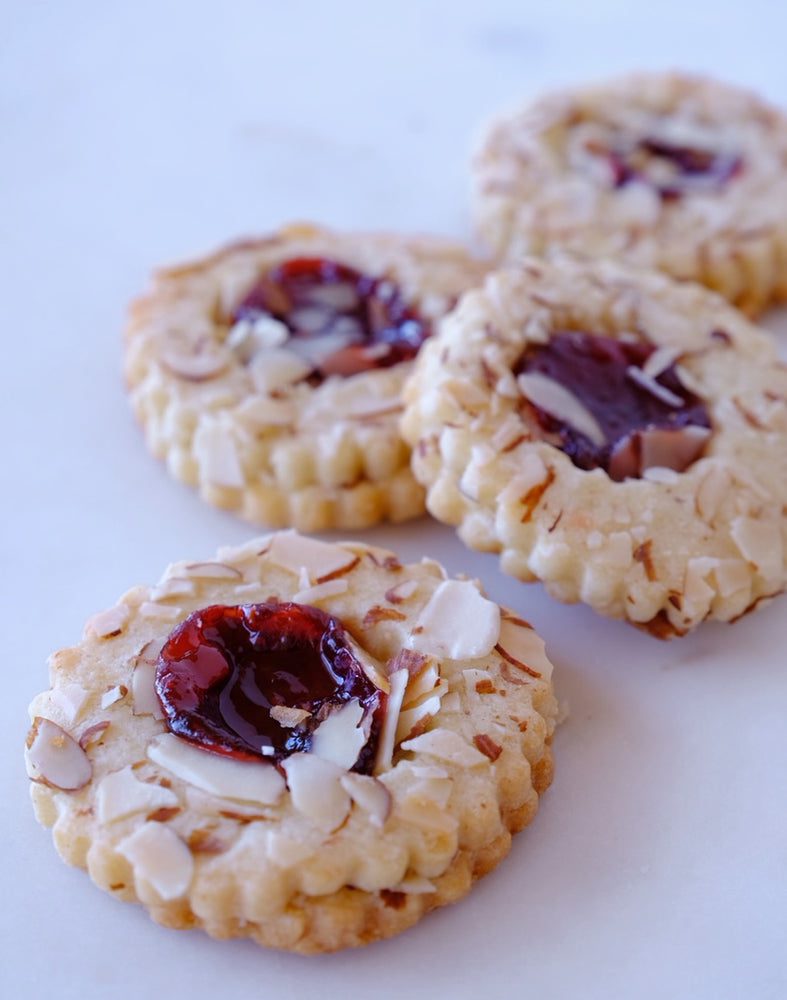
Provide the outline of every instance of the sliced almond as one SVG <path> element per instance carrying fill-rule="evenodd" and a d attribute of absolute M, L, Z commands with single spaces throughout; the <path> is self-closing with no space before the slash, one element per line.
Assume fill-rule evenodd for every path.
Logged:
<path fill-rule="evenodd" d="M 354 803 L 367 813 L 372 824 L 379 827 L 383 826 L 391 811 L 392 805 L 392 796 L 387 787 L 379 780 L 371 776 L 349 772 L 340 777 L 340 784 L 350 796 Z"/>
<path fill-rule="evenodd" d="M 192 596 L 196 589 L 194 581 L 186 577 L 175 576 L 162 579 L 150 592 L 150 600 L 154 602 L 168 599 L 173 597 Z"/>
<path fill-rule="evenodd" d="M 134 775 L 131 765 L 105 776 L 98 786 L 96 794 L 96 808 L 99 821 L 105 823 L 116 821 L 139 812 L 150 813 L 160 808 L 172 807 L 179 804 L 177 796 L 170 790 L 159 785 L 139 781 Z"/>
<path fill-rule="evenodd" d="M 73 683 L 58 686 L 46 692 L 36 699 L 36 707 L 42 708 L 46 706 L 46 717 L 50 717 L 50 712 L 58 720 L 69 726 L 75 722 L 85 707 L 90 693 L 79 684 Z"/>
<path fill-rule="evenodd" d="M 766 579 L 778 577 L 782 566 L 782 542 L 779 530 L 772 522 L 749 517 L 737 517 L 731 524 L 730 537 L 745 559 Z"/>
<path fill-rule="evenodd" d="M 148 746 L 147 753 L 151 760 L 185 782 L 214 795 L 239 801 L 265 805 L 274 805 L 284 792 L 285 784 L 284 779 L 272 764 L 263 760 L 258 762 L 241 760 L 203 750 L 167 732 L 155 738 Z"/>
<path fill-rule="evenodd" d="M 225 562 L 217 561 L 204 561 L 186 564 L 185 571 L 190 577 L 202 580 L 226 580 L 237 581 L 243 578 L 242 572 L 236 567 Z"/>
<path fill-rule="evenodd" d="M 500 613 L 498 605 L 482 596 L 476 585 L 471 581 L 445 580 L 440 583 L 421 612 L 412 633 L 407 641 L 407 646 L 412 649 L 454 659 L 472 659 L 486 656 L 494 647 L 498 639 L 500 624 Z"/>
<path fill-rule="evenodd" d="M 280 725 L 285 728 L 294 728 L 300 724 L 312 714 L 306 709 L 299 709 L 282 705 L 276 705 L 271 707 L 269 715 Z"/>
<path fill-rule="evenodd" d="M 362 727 L 365 713 L 363 707 L 358 699 L 351 699 L 339 709 L 329 714 L 313 732 L 311 752 L 321 758 L 332 762 L 347 770 L 353 767 L 368 738 Z"/>
<path fill-rule="evenodd" d="M 508 662 L 531 676 L 549 680 L 552 675 L 553 667 L 546 654 L 544 641 L 530 626 L 518 619 L 502 619 L 497 650 Z"/>
<path fill-rule="evenodd" d="M 390 689 L 386 703 L 385 713 L 378 740 L 378 749 L 375 764 L 375 773 L 380 773 L 388 770 L 391 766 L 402 702 L 409 675 L 406 669 L 399 669 L 390 674 L 388 680 Z"/>
<path fill-rule="evenodd" d="M 143 601 L 138 608 L 138 613 L 140 617 L 171 623 L 179 620 L 184 614 L 181 608 L 171 605 L 162 604 L 152 601 Z"/>
<path fill-rule="evenodd" d="M 396 742 L 401 743 L 417 736 L 424 732 L 428 724 L 439 712 L 442 703 L 438 694 L 427 698 L 415 706 L 400 711 L 397 725 Z"/>
<path fill-rule="evenodd" d="M 123 685 L 115 685 L 104 692 L 101 697 L 101 708 L 105 709 L 123 699 L 128 693 L 128 688 Z"/>
<path fill-rule="evenodd" d="M 199 382 L 210 380 L 224 373 L 230 364 L 232 357 L 228 352 L 220 348 L 186 353 L 169 350 L 162 354 L 160 363 L 172 374 L 186 381 Z"/>
<path fill-rule="evenodd" d="M 341 766 L 310 753 L 295 753 L 282 762 L 294 807 L 324 830 L 333 831 L 345 822 L 351 807 L 351 798 L 341 783 L 341 777 L 347 772 Z"/>
<path fill-rule="evenodd" d="M 297 603 L 306 604 L 318 604 L 322 601 L 346 592 L 348 589 L 348 583 L 346 579 L 333 579 L 301 589 L 294 594 L 292 600 Z"/>
<path fill-rule="evenodd" d="M 67 732 L 50 720 L 36 716 L 28 737 L 26 755 L 31 777 L 53 787 L 68 791 L 74 791 L 85 786 L 92 778 L 92 765 L 85 751 Z"/>
<path fill-rule="evenodd" d="M 272 348 L 258 353 L 249 364 L 249 369 L 255 389 L 260 393 L 269 394 L 286 389 L 305 378 L 314 369 L 310 361 L 285 348 Z"/>
<path fill-rule="evenodd" d="M 130 609 L 126 604 L 121 603 L 91 616 L 86 623 L 85 632 L 100 638 L 108 638 L 113 637 L 121 633 L 125 627 L 130 617 Z"/>
<path fill-rule="evenodd" d="M 89 726 L 80 734 L 79 741 L 79 745 L 84 751 L 89 746 L 99 740 L 110 724 L 109 720 L 104 720 Z"/>
<path fill-rule="evenodd" d="M 267 554 L 271 561 L 277 565 L 298 575 L 304 569 L 310 584 L 320 583 L 333 578 L 349 570 L 358 563 L 359 557 L 354 553 L 340 546 L 304 536 L 292 530 L 286 530 L 278 533 L 274 536 Z"/>
<path fill-rule="evenodd" d="M 437 662 L 433 658 L 428 658 L 422 670 L 415 675 L 410 675 L 402 703 L 404 708 L 410 708 L 421 699 L 432 694 L 440 682 L 440 674 Z"/>
<path fill-rule="evenodd" d="M 673 392 L 668 388 L 657 381 L 656 377 L 643 368 L 632 365 L 626 369 L 626 376 L 639 387 L 648 392 L 666 405 L 675 409 L 681 409 L 686 405 L 682 397 Z"/>
<path fill-rule="evenodd" d="M 488 763 L 488 758 L 467 742 L 457 733 L 452 730 L 441 728 L 436 728 L 401 744 L 402 750 L 427 754 L 454 764 L 461 767 L 471 767 Z"/>
<path fill-rule="evenodd" d="M 155 687 L 156 663 L 139 659 L 134 667 L 131 678 L 132 710 L 134 715 L 151 715 L 158 719 L 165 718 Z"/>
<path fill-rule="evenodd" d="M 414 579 L 409 579 L 400 582 L 387 590 L 384 595 L 386 600 L 393 604 L 399 604 L 404 602 L 414 595 L 418 588 L 418 582 Z"/>
<path fill-rule="evenodd" d="M 587 437 L 597 446 L 604 445 L 605 435 L 599 423 L 593 414 L 573 393 L 558 382 L 538 372 L 523 372 L 518 375 L 517 382 L 522 393 L 531 403 L 557 420 L 573 428 Z"/>
<path fill-rule="evenodd" d="M 177 899 L 188 890 L 193 875 L 194 863 L 191 851 L 172 829 L 160 822 L 148 821 L 119 843 L 117 849 L 133 866 L 135 878 L 148 882 L 163 900 Z"/>

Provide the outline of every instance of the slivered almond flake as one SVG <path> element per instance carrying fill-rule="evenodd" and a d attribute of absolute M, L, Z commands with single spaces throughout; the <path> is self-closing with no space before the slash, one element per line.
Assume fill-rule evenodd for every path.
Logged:
<path fill-rule="evenodd" d="M 180 619 L 184 614 L 181 608 L 171 605 L 165 605 L 150 601 L 145 601 L 139 607 L 138 612 L 141 617 L 167 622 L 174 622 Z"/>
<path fill-rule="evenodd" d="M 285 728 L 294 728 L 311 715 L 309 711 L 282 705 L 276 705 L 271 707 L 269 714 L 279 725 Z"/>
<path fill-rule="evenodd" d="M 478 750 L 492 761 L 496 761 L 502 752 L 503 747 L 486 734 L 480 733 L 473 736 L 473 743 Z"/>
<path fill-rule="evenodd" d="M 274 537 L 268 550 L 268 558 L 277 565 L 298 575 L 304 568 L 310 584 L 325 582 L 352 569 L 359 561 L 359 557 L 354 553 L 340 546 L 304 536 L 292 530 L 278 532 Z"/>
<path fill-rule="evenodd" d="M 685 405 L 683 398 L 658 382 L 656 378 L 645 370 L 634 365 L 629 365 L 626 370 L 626 376 L 637 385 L 665 404 L 675 409 L 682 409 Z"/>
<path fill-rule="evenodd" d="M 348 583 L 346 579 L 341 578 L 333 579 L 298 590 L 293 596 L 292 600 L 297 603 L 306 604 L 317 604 L 321 601 L 345 593 L 348 589 Z"/>
<path fill-rule="evenodd" d="M 156 663 L 145 660 L 139 660 L 134 667 L 131 678 L 132 709 L 133 715 L 142 715 L 149 714 L 158 719 L 164 719 L 164 714 L 155 689 Z"/>
<path fill-rule="evenodd" d="M 75 791 L 83 787 L 92 779 L 92 765 L 83 748 L 67 732 L 50 720 L 40 717 L 35 717 L 27 739 L 26 758 L 32 779 L 66 791 Z"/>
<path fill-rule="evenodd" d="M 174 597 L 191 596 L 195 593 L 196 589 L 194 581 L 185 577 L 171 577 L 162 579 L 150 592 L 150 600 L 154 602 L 168 599 Z"/>
<path fill-rule="evenodd" d="M 334 831 L 343 824 L 349 813 L 351 805 L 351 797 L 342 785 L 340 779 L 346 773 L 343 767 L 310 753 L 295 753 L 284 760 L 282 764 L 293 804 L 297 810 L 309 818 L 323 830 Z"/>
<path fill-rule="evenodd" d="M 403 700 L 403 708 L 413 707 L 421 698 L 434 694 L 439 685 L 445 690 L 446 685 L 441 683 L 438 663 L 430 658 L 424 668 L 414 675 L 410 675 Z"/>
<path fill-rule="evenodd" d="M 401 748 L 406 751 L 428 754 L 460 766 L 471 767 L 486 763 L 488 758 L 474 747 L 469 744 L 457 733 L 452 730 L 436 728 L 401 744 Z"/>
<path fill-rule="evenodd" d="M 383 826 L 392 809 L 392 797 L 390 792 L 382 782 L 371 776 L 349 772 L 340 777 L 339 781 L 344 789 L 350 796 L 354 803 L 367 813 L 372 824 L 378 827 Z"/>
<path fill-rule="evenodd" d="M 199 382 L 210 380 L 222 374 L 230 364 L 231 356 L 227 351 L 215 350 L 196 351 L 188 354 L 168 351 L 161 355 L 161 364 L 172 374 L 186 381 Z"/>
<path fill-rule="evenodd" d="M 122 603 L 92 615 L 85 624 L 85 632 L 100 638 L 110 638 L 120 634 L 126 625 L 130 617 L 130 609 L 126 604 Z"/>
<path fill-rule="evenodd" d="M 518 620 L 506 619 L 501 624 L 498 650 L 508 662 L 532 676 L 548 680 L 552 674 L 553 667 L 546 654 L 544 640 L 528 625 L 521 625 Z"/>
<path fill-rule="evenodd" d="M 189 848 L 171 828 L 155 821 L 147 821 L 118 844 L 118 850 L 133 866 L 135 878 L 147 881 L 164 901 L 179 898 L 188 890 L 193 874 L 194 862 Z"/>
<path fill-rule="evenodd" d="M 412 739 L 426 731 L 430 722 L 440 710 L 441 702 L 440 696 L 436 694 L 427 698 L 410 708 L 404 708 L 400 711 L 397 725 L 396 738 L 397 743 Z"/>
<path fill-rule="evenodd" d="M 259 762 L 240 760 L 202 750 L 168 732 L 155 738 L 148 746 L 147 753 L 151 760 L 185 782 L 212 794 L 238 801 L 266 805 L 274 805 L 284 793 L 285 781 L 273 765 L 263 760 Z"/>
<path fill-rule="evenodd" d="M 139 812 L 149 813 L 159 808 L 179 805 L 178 799 L 174 792 L 159 785 L 142 782 L 135 777 L 131 765 L 105 776 L 98 786 L 96 794 L 96 807 L 98 819 L 102 823 L 114 822 Z"/>
<path fill-rule="evenodd" d="M 358 699 L 351 699 L 340 708 L 330 713 L 313 732 L 312 738 L 311 753 L 321 758 L 332 762 L 347 770 L 353 767 L 369 737 L 362 726 L 364 719 L 364 709 Z"/>
<path fill-rule="evenodd" d="M 408 679 L 408 673 L 406 669 L 397 669 L 389 675 L 388 680 L 390 689 L 386 703 L 385 712 L 378 740 L 378 747 L 374 769 L 375 773 L 380 773 L 389 769 L 391 765 L 396 738 L 398 723 L 402 702 Z"/>
<path fill-rule="evenodd" d="M 418 590 L 418 582 L 413 579 L 405 580 L 386 590 L 384 595 L 386 600 L 394 604 L 402 603 L 412 596 Z"/>
<path fill-rule="evenodd" d="M 188 564 L 183 568 L 189 577 L 210 580 L 241 580 L 243 576 L 242 572 L 236 567 L 222 561 L 204 561 Z"/>
<path fill-rule="evenodd" d="M 93 743 L 99 740 L 110 724 L 109 720 L 104 720 L 88 727 L 81 733 L 78 741 L 80 747 L 84 750 Z"/>
<path fill-rule="evenodd" d="M 605 435 L 598 421 L 592 413 L 572 392 L 556 381 L 541 373 L 528 371 L 517 375 L 517 383 L 524 396 L 534 405 L 559 421 L 570 426 L 587 437 L 597 446 L 602 446 L 605 441 Z"/>
<path fill-rule="evenodd" d="M 498 638 L 500 626 L 500 613 L 498 605 L 486 599 L 472 581 L 446 580 L 440 583 L 421 612 L 407 643 L 408 647 L 417 651 L 458 659 L 468 659 L 484 657 L 493 649 Z"/>
<path fill-rule="evenodd" d="M 648 356 L 641 368 L 642 372 L 649 378 L 656 378 L 672 365 L 673 365 L 679 356 L 679 352 L 672 347 L 660 346 Z"/>
<path fill-rule="evenodd" d="M 123 685 L 115 685 L 104 692 L 101 697 L 101 708 L 105 709 L 123 699 L 128 693 L 128 688 Z"/>
<path fill-rule="evenodd" d="M 389 674 L 401 669 L 406 670 L 410 678 L 413 678 L 426 668 L 432 661 L 431 657 L 423 653 L 418 652 L 414 650 L 404 648 L 399 650 L 395 657 L 385 666 Z"/>
<path fill-rule="evenodd" d="M 381 621 L 389 620 L 400 621 L 406 619 L 406 615 L 395 608 L 375 605 L 366 612 L 361 623 L 361 628 L 369 628 L 377 624 Z"/>

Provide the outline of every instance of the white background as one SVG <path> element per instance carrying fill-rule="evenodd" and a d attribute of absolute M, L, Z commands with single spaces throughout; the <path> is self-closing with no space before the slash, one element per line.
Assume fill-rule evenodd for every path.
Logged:
<path fill-rule="evenodd" d="M 203 504 L 149 456 L 129 413 L 120 375 L 120 333 L 127 301 L 145 288 L 150 268 L 293 219 L 469 237 L 468 152 L 480 125 L 489 115 L 542 89 L 644 67 L 700 70 L 746 85 L 787 106 L 787 8 L 781 0 L 637 3 L 620 0 L 485 0 L 372 2 L 112 0 L 4 0 L 0 6 L 0 261 L 2 460 L 0 580 L 2 591 L 2 762 L 0 990 L 8 998 L 374 997 L 695 998 L 781 998 L 787 995 L 787 695 L 785 597 L 732 626 L 708 625 L 686 638 L 665 644 L 500 575 L 493 557 L 467 553 L 448 529 L 423 521 L 367 533 L 412 560 L 426 553 L 481 577 L 491 595 L 521 610 L 546 638 L 569 715 L 555 742 L 557 776 L 533 825 L 518 837 L 510 857 L 465 899 L 395 939 L 336 956 L 304 958 L 156 927 L 141 908 L 110 899 L 56 856 L 49 834 L 33 821 L 22 757 L 29 699 L 48 685 L 45 661 L 51 650 L 78 640 L 83 621 L 137 582 L 154 582 L 171 559 L 201 557 L 250 535 L 249 527 Z M 786 342 L 787 322 L 776 314 L 767 320 Z"/>

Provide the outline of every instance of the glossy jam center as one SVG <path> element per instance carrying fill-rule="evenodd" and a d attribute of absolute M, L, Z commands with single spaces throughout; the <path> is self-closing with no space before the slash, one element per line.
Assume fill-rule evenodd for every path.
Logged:
<path fill-rule="evenodd" d="M 371 734 L 355 765 L 355 770 L 370 770 L 385 696 L 368 678 L 347 643 L 346 634 L 337 620 L 316 608 L 286 602 L 235 606 L 213 605 L 191 614 L 171 633 L 160 654 L 156 672 L 156 688 L 170 731 L 211 751 L 247 759 L 266 758 L 276 762 L 297 751 L 309 751 L 315 729 L 330 714 L 352 699 L 357 699 L 372 720 Z"/>
<path fill-rule="evenodd" d="M 537 406 L 530 406 L 543 430 L 582 469 L 603 468 L 615 478 L 620 478 L 610 468 L 610 460 L 621 443 L 646 430 L 656 429 L 673 430 L 689 427 L 711 428 L 710 419 L 702 401 L 682 385 L 674 364 L 668 367 L 654 380 L 665 392 L 663 396 L 644 387 L 632 374 L 640 370 L 655 349 L 652 345 L 636 342 L 629 342 L 573 330 L 555 332 L 547 343 L 528 350 L 514 368 L 514 372 L 537 372 L 550 378 L 569 391 L 595 418 L 603 433 L 604 441 L 598 444 L 569 424 L 556 418 Z"/>
<path fill-rule="evenodd" d="M 712 151 L 652 138 L 645 138 L 623 151 L 610 151 L 609 158 L 613 173 L 615 187 L 621 187 L 634 180 L 643 181 L 658 191 L 661 197 L 666 200 L 677 198 L 691 190 L 699 188 L 713 188 L 722 186 L 739 173 L 743 166 L 742 158 L 734 153 Z"/>
<path fill-rule="evenodd" d="M 307 355 L 314 364 L 316 376 L 347 375 L 377 367 L 387 367 L 413 358 L 430 332 L 429 326 L 403 299 L 397 286 L 387 278 L 373 278 L 328 258 L 304 258 L 289 259 L 265 273 L 234 311 L 232 319 L 254 321 L 262 317 L 271 317 L 286 325 L 290 340 L 287 346 Z"/>

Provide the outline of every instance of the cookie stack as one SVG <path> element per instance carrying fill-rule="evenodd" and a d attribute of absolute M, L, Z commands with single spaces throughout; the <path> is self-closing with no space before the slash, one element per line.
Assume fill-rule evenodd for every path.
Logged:
<path fill-rule="evenodd" d="M 437 906 L 455 900 L 507 853 L 512 835 L 531 820 L 552 773 L 551 740 L 557 712 L 544 645 L 528 622 L 430 560 L 404 567 L 393 553 L 362 542 L 326 543 L 307 533 L 335 528 L 354 530 L 429 513 L 456 528 L 468 547 L 499 553 L 503 571 L 664 638 L 683 634 L 708 619 L 731 621 L 784 589 L 787 572 L 787 374 L 772 339 L 749 318 L 787 294 L 787 118 L 748 93 L 694 76 L 654 74 L 549 96 L 491 125 L 475 156 L 476 208 L 483 253 L 435 238 L 337 232 L 313 225 L 288 226 L 269 237 L 235 243 L 202 260 L 157 272 L 151 292 L 133 304 L 125 337 L 125 370 L 131 401 L 152 451 L 208 501 L 274 531 L 242 546 L 171 566 L 153 587 L 136 587 L 88 622 L 82 642 L 52 657 L 52 687 L 33 701 L 27 759 L 37 817 L 52 828 L 58 850 L 111 894 L 143 902 L 157 921 L 302 952 L 333 950 L 397 933 Z"/>

